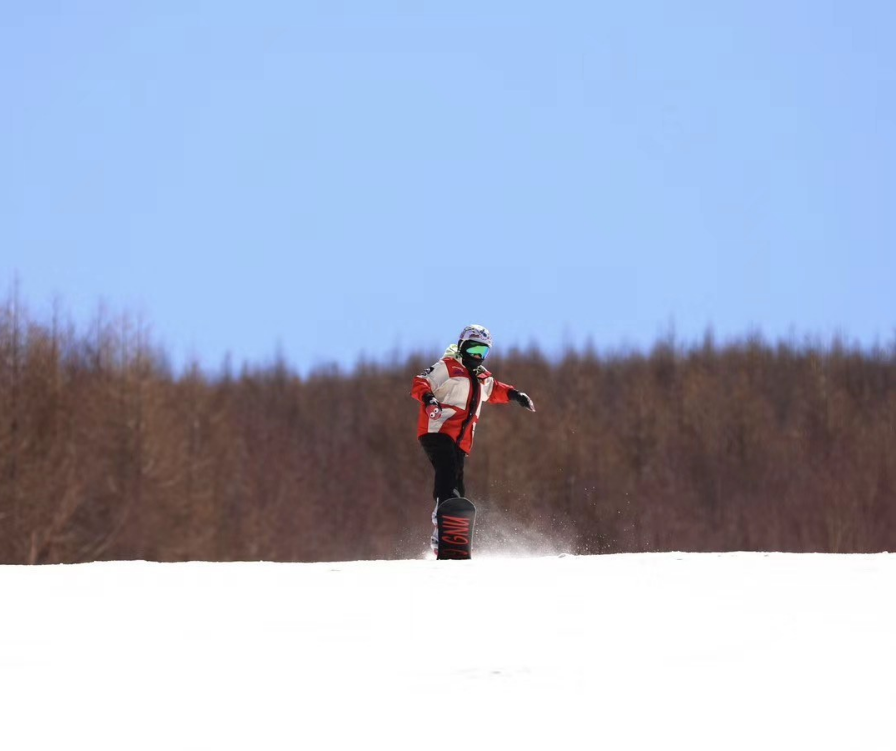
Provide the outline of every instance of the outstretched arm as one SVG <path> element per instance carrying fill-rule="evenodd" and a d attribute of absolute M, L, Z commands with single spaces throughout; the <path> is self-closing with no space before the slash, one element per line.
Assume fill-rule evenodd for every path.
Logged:
<path fill-rule="evenodd" d="M 511 389 L 509 393 L 509 398 L 532 412 L 536 411 L 533 400 L 525 393 L 518 391 L 515 389 Z"/>
<path fill-rule="evenodd" d="M 495 379 L 492 393 L 489 399 L 492 403 L 499 404 L 504 404 L 513 401 L 533 412 L 535 412 L 534 404 L 530 397 L 524 393 L 519 391 L 514 387 L 499 381 Z"/>

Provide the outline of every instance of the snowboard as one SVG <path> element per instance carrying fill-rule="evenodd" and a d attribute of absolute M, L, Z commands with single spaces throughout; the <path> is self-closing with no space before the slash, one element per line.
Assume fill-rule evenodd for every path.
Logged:
<path fill-rule="evenodd" d="M 451 559 L 460 560 L 467 560 L 471 558 L 476 508 L 467 498 L 458 497 L 445 500 L 439 504 L 436 514 L 439 540 L 437 560 Z"/>

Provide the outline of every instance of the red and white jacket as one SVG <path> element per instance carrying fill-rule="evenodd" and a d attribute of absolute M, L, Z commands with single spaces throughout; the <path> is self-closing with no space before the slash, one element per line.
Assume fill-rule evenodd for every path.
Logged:
<path fill-rule="evenodd" d="M 497 404 L 507 404 L 510 400 L 509 392 L 515 387 L 499 381 L 481 366 L 473 375 L 453 353 L 457 348 L 451 347 L 444 358 L 414 378 L 411 395 L 422 403 L 418 423 L 418 437 L 431 433 L 441 433 L 449 435 L 464 453 L 470 454 L 482 404 L 486 401 Z M 423 398 L 428 393 L 432 393 L 442 407 L 442 414 L 438 419 L 430 420 L 424 410 Z"/>

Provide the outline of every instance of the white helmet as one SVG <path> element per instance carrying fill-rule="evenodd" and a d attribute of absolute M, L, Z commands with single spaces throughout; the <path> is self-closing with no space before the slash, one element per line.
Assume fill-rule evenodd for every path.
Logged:
<path fill-rule="evenodd" d="M 492 336 L 489 330 L 482 325 L 473 324 L 464 328 L 460 335 L 457 346 L 462 347 L 463 343 L 467 341 L 471 341 L 487 345 L 489 348 L 493 345 Z"/>

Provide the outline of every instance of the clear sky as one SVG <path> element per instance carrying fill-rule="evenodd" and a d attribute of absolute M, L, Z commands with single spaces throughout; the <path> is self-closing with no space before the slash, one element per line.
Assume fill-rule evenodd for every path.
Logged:
<path fill-rule="evenodd" d="M 499 346 L 537 344 L 547 351 L 592 340 L 599 349 L 650 345 L 673 327 L 682 340 L 697 340 L 711 326 L 720 341 L 759 330 L 769 338 L 843 335 L 864 345 L 892 342 L 896 311 L 896 4 L 882 1 L 583 2 L 251 2 L 160 0 L 150 2 L 31 0 L 0 3 L 0 293 L 19 279 L 22 296 L 37 316 L 58 296 L 78 322 L 87 322 L 100 303 L 144 316 L 176 361 L 194 355 L 214 369 L 229 351 L 236 362 L 264 363 L 279 349 L 300 371 L 327 360 L 351 366 L 361 354 L 378 359 L 413 348 L 436 353 L 469 322 L 490 326 Z"/>

